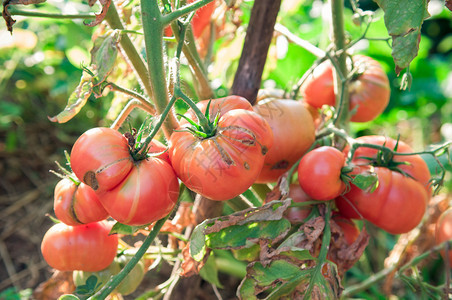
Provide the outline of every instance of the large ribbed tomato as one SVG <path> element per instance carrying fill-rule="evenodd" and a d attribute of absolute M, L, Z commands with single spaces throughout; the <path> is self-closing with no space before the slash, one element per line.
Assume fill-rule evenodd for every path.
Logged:
<path fill-rule="evenodd" d="M 296 162 L 309 148 L 313 143 L 315 139 L 315 131 L 314 122 L 310 113 L 301 101 L 277 99 L 265 99 L 258 102 L 254 107 L 254 111 L 263 117 L 267 122 L 273 131 L 274 141 L 273 146 L 266 155 L 263 168 L 256 181 L 260 183 L 265 183 L 274 182 Z"/>
<path fill-rule="evenodd" d="M 158 220 L 170 213 L 177 201 L 179 193 L 179 186 L 177 178 L 171 165 L 159 158 L 155 157 L 151 157 L 135 163 L 131 171 L 123 181 L 114 188 L 100 195 L 99 199 L 103 206 L 114 219 L 123 224 L 136 226 L 148 224 Z"/>
<path fill-rule="evenodd" d="M 68 225 L 75 226 L 88 223 L 100 221 L 105 219 L 108 217 L 108 213 L 99 201 L 97 194 L 87 185 L 83 183 L 76 185 L 71 179 L 66 178 L 59 181 L 55 187 L 54 196 L 54 209 L 56 217 L 62 222 Z"/>
<path fill-rule="evenodd" d="M 384 167 L 361 166 L 355 173 L 364 175 L 375 174 L 378 178 L 378 187 L 372 192 L 367 190 L 363 190 L 351 183 L 350 191 L 336 199 L 336 204 L 342 215 L 351 218 L 358 218 L 361 216 L 377 226 L 393 234 L 405 233 L 411 230 L 417 226 L 421 220 L 425 212 L 430 195 L 421 183 L 396 171 L 392 171 Z"/>
<path fill-rule="evenodd" d="M 246 191 L 256 179 L 264 163 L 264 157 L 273 142 L 273 135 L 271 129 L 265 119 L 253 112 L 250 103 L 246 104 L 246 99 L 236 96 L 232 96 L 224 98 L 212 100 L 210 113 L 212 120 L 218 111 L 220 117 L 214 135 L 207 138 L 202 138 L 183 130 L 191 125 L 186 122 L 181 122 L 181 127 L 171 135 L 169 143 L 169 155 L 174 169 L 179 177 L 188 188 L 208 198 L 215 200 L 228 200 Z M 197 105 L 205 110 L 207 106 L 205 101 Z M 193 117 L 193 113 L 189 110 L 186 115 Z"/>
<path fill-rule="evenodd" d="M 388 78 L 380 63 L 370 57 L 362 55 L 355 55 L 353 58 L 353 65 L 349 66 L 349 72 L 353 70 L 354 74 L 348 85 L 350 101 L 351 122 L 366 122 L 374 119 L 381 114 L 389 103 L 390 93 L 390 87 Z M 325 61 L 316 68 L 303 84 L 301 88 L 302 95 L 307 103 L 315 107 L 319 108 L 323 105 L 335 106 L 335 101 L 333 79 L 333 67 L 330 61 Z"/>
<path fill-rule="evenodd" d="M 452 240 L 452 208 L 449 208 L 441 214 L 437 221 L 436 226 L 436 230 L 435 235 L 436 243 L 439 244 L 443 242 Z M 448 256 L 448 258 L 450 267 L 452 267 L 452 251 L 449 247 Z M 446 254 L 444 250 L 440 252 L 444 259 Z"/>
<path fill-rule="evenodd" d="M 425 161 L 418 155 L 394 155 L 393 160 L 396 163 L 400 163 L 397 167 L 403 172 L 412 177 L 422 184 L 426 190 L 430 193 L 431 189 L 429 183 L 431 177 L 429 169 Z M 356 142 L 360 143 L 384 146 L 393 150 L 397 146 L 396 152 L 401 153 L 414 153 L 413 149 L 407 144 L 405 142 L 387 137 L 375 135 L 365 136 L 356 138 Z M 365 147 L 360 147 L 355 150 L 353 161 L 354 164 L 366 164 L 373 163 L 372 160 L 367 159 L 364 157 L 370 158 L 376 161 L 378 150 L 373 148 Z"/>
<path fill-rule="evenodd" d="M 345 183 L 341 180 L 342 171 L 345 161 L 345 157 L 344 153 L 333 147 L 329 146 L 322 146 L 309 152 L 303 156 L 298 167 L 298 180 L 301 187 L 312 199 L 324 201 L 328 200 L 332 200 L 345 191 Z"/>
<path fill-rule="evenodd" d="M 41 251 L 46 262 L 52 267 L 61 271 L 69 271 L 80 270 L 92 272 L 96 272 L 108 267 L 115 258 L 118 244 L 118 235 L 108 235 L 112 227 L 112 223 L 105 221 L 100 221 L 78 226 L 70 226 L 63 223 L 59 223 L 52 226 L 46 233 L 43 238 L 41 245 Z"/>
<path fill-rule="evenodd" d="M 73 171 L 80 180 L 88 185 L 97 192 L 102 192 L 113 188 L 123 181 L 133 167 L 133 160 L 130 154 L 128 142 L 126 138 L 120 133 L 113 129 L 100 127 L 88 130 L 79 137 L 73 146 L 71 153 L 71 166 Z"/>

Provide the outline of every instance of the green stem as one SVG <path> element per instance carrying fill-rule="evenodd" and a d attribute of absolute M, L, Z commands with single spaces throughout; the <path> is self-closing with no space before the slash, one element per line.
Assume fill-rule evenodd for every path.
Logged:
<path fill-rule="evenodd" d="M 146 52 L 149 74 L 150 85 L 152 89 L 152 94 L 156 108 L 158 113 L 162 113 L 169 104 L 167 85 L 165 80 L 166 76 L 165 75 L 163 53 L 163 31 L 165 26 L 157 1 L 153 0 L 142 0 L 141 5 L 142 19 L 145 43 Z M 174 115 L 169 113 L 169 117 L 165 119 L 163 130 L 166 137 L 169 138 L 174 128 L 178 127 L 178 123 Z"/>
<path fill-rule="evenodd" d="M 162 20 L 164 26 L 168 25 L 169 24 L 173 21 L 199 8 L 200 8 L 213 1 L 214 0 L 200 0 L 198 1 L 197 1 L 182 7 L 168 14 L 161 16 L 161 20 Z"/>
<path fill-rule="evenodd" d="M 199 123 L 207 134 L 207 132 L 212 132 L 212 129 L 209 123 L 209 121 L 196 104 L 187 96 L 180 91 L 178 93 L 180 97 L 181 98 L 187 103 L 197 116 Z M 176 93 L 176 88 L 175 90 L 175 95 Z"/>
<path fill-rule="evenodd" d="M 271 191 L 270 187 L 266 184 L 254 184 L 253 183 L 252 188 L 254 191 L 259 197 L 262 201 L 263 202 L 265 201 L 267 194 Z"/>
<path fill-rule="evenodd" d="M 330 0 L 332 15 L 332 23 L 334 50 L 341 53 L 337 56 L 338 68 L 335 73 L 336 106 L 338 113 L 336 117 L 336 125 L 341 128 L 347 128 L 349 120 L 349 102 L 348 89 L 346 83 L 345 85 L 337 73 L 341 72 L 343 78 L 347 78 L 346 52 L 341 50 L 346 48 L 344 24 L 344 0 Z"/>
<path fill-rule="evenodd" d="M 254 205 L 250 202 L 244 198 L 238 196 L 236 197 L 231 199 L 226 202 L 227 205 L 231 207 L 234 211 L 240 211 L 254 207 Z"/>
<path fill-rule="evenodd" d="M 129 89 L 119 86 L 112 82 L 109 82 L 108 85 L 113 91 L 117 91 L 125 94 L 135 99 L 140 101 L 142 104 L 148 108 L 148 112 L 152 115 L 155 115 L 155 108 L 144 96 Z"/>
<path fill-rule="evenodd" d="M 42 18 L 63 19 L 91 19 L 95 18 L 95 14 L 93 13 L 77 14 L 63 14 L 49 13 L 34 11 L 25 10 L 21 10 L 17 8 L 13 5 L 9 5 L 7 8 L 9 13 L 13 16 L 21 16 L 38 17 Z"/>
<path fill-rule="evenodd" d="M 143 243 L 136 253 L 132 258 L 120 272 L 109 280 L 105 286 L 94 295 L 88 299 L 94 300 L 98 300 L 105 299 L 121 282 L 140 260 L 146 252 L 147 250 L 158 234 L 160 230 L 168 218 L 170 214 L 156 222 L 152 230 L 149 234 L 144 240 Z"/>
<path fill-rule="evenodd" d="M 146 106 L 143 103 L 135 99 L 132 100 L 127 103 L 127 104 L 120 113 L 116 119 L 110 127 L 111 128 L 117 130 L 118 130 L 131 112 L 134 108 L 139 108 L 143 110 L 152 115 L 156 112 L 151 110 Z"/>

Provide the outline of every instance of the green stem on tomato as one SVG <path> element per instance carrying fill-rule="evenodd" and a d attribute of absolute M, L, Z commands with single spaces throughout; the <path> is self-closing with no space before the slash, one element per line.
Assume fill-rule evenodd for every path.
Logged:
<path fill-rule="evenodd" d="M 169 103 L 165 72 L 164 68 L 163 49 L 163 31 L 165 25 L 157 1 L 151 0 L 141 0 L 141 8 L 143 28 L 145 43 L 147 62 L 148 65 L 150 85 L 152 89 L 152 96 L 158 113 L 162 113 L 167 107 Z M 174 114 L 170 113 L 163 124 L 163 130 L 166 137 L 169 138 L 173 130 L 179 126 Z"/>
<path fill-rule="evenodd" d="M 335 75 L 336 106 L 338 114 L 335 119 L 335 125 L 340 128 L 347 128 L 349 120 L 349 98 L 347 85 L 342 81 L 338 74 L 340 72 L 342 78 L 347 78 L 346 52 L 342 50 L 346 48 L 345 30 L 344 27 L 344 0 L 330 0 L 330 2 L 332 13 L 332 27 L 334 48 L 336 52 L 340 52 L 338 56 L 337 55 L 338 68 L 335 68 Z"/>
<path fill-rule="evenodd" d="M 115 130 L 118 130 L 126 119 L 133 109 L 138 108 L 139 108 L 143 110 L 152 115 L 156 112 L 152 110 L 151 110 L 141 102 L 138 100 L 134 99 L 130 101 L 129 101 L 112 124 L 110 127 L 111 128 Z"/>
<path fill-rule="evenodd" d="M 150 100 L 147 99 L 142 95 L 136 92 L 126 88 L 119 86 L 112 82 L 108 82 L 108 86 L 114 91 L 117 91 L 125 94 L 139 101 L 146 107 L 150 115 L 155 115 L 155 108 L 153 104 L 148 101 Z"/>
<path fill-rule="evenodd" d="M 36 11 L 25 10 L 21 10 L 15 7 L 15 5 L 10 5 L 6 7 L 8 11 L 12 16 L 21 16 L 38 17 L 42 18 L 63 19 L 92 19 L 96 17 L 94 13 L 76 14 L 68 14 L 48 13 Z"/>
<path fill-rule="evenodd" d="M 93 300 L 98 300 L 105 299 L 122 281 L 127 275 L 131 271 L 144 255 L 149 247 L 156 237 L 160 231 L 160 230 L 168 218 L 170 214 L 156 222 L 152 230 L 149 234 L 144 240 L 142 244 L 136 253 L 121 271 L 110 279 L 105 286 L 100 289 L 97 293 L 88 299 Z"/>
<path fill-rule="evenodd" d="M 164 26 L 165 26 L 169 24 L 173 21 L 199 8 L 200 8 L 213 1 L 214 0 L 200 0 L 186 5 L 165 15 L 161 16 L 162 22 Z"/>

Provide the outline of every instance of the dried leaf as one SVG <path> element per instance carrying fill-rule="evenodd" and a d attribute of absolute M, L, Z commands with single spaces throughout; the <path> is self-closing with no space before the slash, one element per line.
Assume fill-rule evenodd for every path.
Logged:
<path fill-rule="evenodd" d="M 325 226 L 325 222 L 323 216 L 321 216 L 311 219 L 302 225 L 298 230 L 304 232 L 305 238 L 298 246 L 304 249 L 310 250 L 312 255 L 317 256 L 317 253 L 320 248 L 321 240 L 321 236 L 323 232 Z"/>
<path fill-rule="evenodd" d="M 11 33 L 12 34 L 13 29 L 12 27 L 16 21 L 12 18 L 11 14 L 8 9 L 9 4 L 10 5 L 15 5 L 19 4 L 23 5 L 36 4 L 45 2 L 45 0 L 5 0 L 3 3 L 3 8 L 2 15 L 6 23 L 7 28 Z"/>
<path fill-rule="evenodd" d="M 48 117 L 49 120 L 53 122 L 63 123 L 67 122 L 73 118 L 83 107 L 86 103 L 92 92 L 93 87 L 91 75 L 84 72 L 81 79 L 80 83 L 74 91 L 69 97 L 67 105 L 63 111 L 56 116 L 52 117 Z"/>
<path fill-rule="evenodd" d="M 446 0 L 445 2 L 445 6 L 451 11 L 452 11 L 452 0 Z"/>
<path fill-rule="evenodd" d="M 93 47 L 90 52 L 91 56 L 91 67 L 95 70 L 96 78 L 93 86 L 97 86 L 104 82 L 107 77 L 111 72 L 115 64 L 115 62 L 118 52 L 118 44 L 120 36 L 119 31 L 115 30 L 116 31 L 111 31 L 107 34 L 98 37 L 94 42 Z"/>
<path fill-rule="evenodd" d="M 56 270 L 51 277 L 46 281 L 42 283 L 34 290 L 33 295 L 33 299 L 40 300 L 54 299 L 58 299 L 61 295 L 66 294 L 72 294 L 75 290 L 75 286 L 73 282 L 72 275 L 72 271 L 66 272 L 58 271 Z"/>
<path fill-rule="evenodd" d="M 206 262 L 209 257 L 210 251 L 208 249 L 206 254 L 201 261 L 198 261 L 193 258 L 190 254 L 190 241 L 182 251 L 183 260 L 182 261 L 181 267 L 182 271 L 180 275 L 184 277 L 189 277 L 198 274 Z"/>
<path fill-rule="evenodd" d="M 94 21 L 91 22 L 86 24 L 85 22 L 85 25 L 92 27 L 93 27 L 101 23 L 105 17 L 108 11 L 108 9 L 111 3 L 111 0 L 101 0 L 99 1 L 102 6 L 102 9 L 100 13 L 95 15 L 96 16 Z M 92 6 L 94 5 L 96 1 L 90 0 L 89 1 L 89 5 Z"/>

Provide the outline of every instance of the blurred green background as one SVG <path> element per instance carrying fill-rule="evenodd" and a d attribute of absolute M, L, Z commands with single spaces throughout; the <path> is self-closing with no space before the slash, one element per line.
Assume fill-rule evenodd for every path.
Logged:
<path fill-rule="evenodd" d="M 51 123 L 47 117 L 57 115 L 65 107 L 68 97 L 79 83 L 83 65 L 89 65 L 93 33 L 102 29 L 84 26 L 81 20 L 61 20 L 13 16 L 17 20 L 12 37 L 3 22 L 0 28 L 0 254 L 0 297 L 20 297 L 10 291 L 13 286 L 18 290 L 33 288 L 51 275 L 50 269 L 42 260 L 39 250 L 40 240 L 51 223 L 45 214 L 52 213 L 53 187 L 58 180 L 48 169 L 56 169 L 55 160 L 64 163 L 64 150 L 69 151 L 76 138 L 87 129 L 97 126 L 109 126 L 121 102 L 111 92 L 97 99 L 92 95 L 87 104 L 75 118 L 64 124 Z M 410 90 L 400 91 L 401 76 L 396 77 L 390 48 L 386 42 L 363 40 L 353 48 L 354 52 L 368 55 L 381 62 L 390 79 L 392 92 L 389 106 L 376 121 L 351 126 L 353 136 L 373 133 L 395 137 L 400 136 L 417 150 L 422 150 L 430 145 L 452 140 L 452 15 L 444 6 L 444 1 L 431 0 L 429 4 L 430 17 L 423 25 L 419 54 L 409 67 L 414 79 Z M 270 49 L 262 83 L 263 87 L 290 90 L 317 58 L 304 49 L 288 42 L 284 36 L 276 37 Z M 322 1 L 284 0 L 278 21 L 293 33 L 325 50 L 330 41 L 327 15 L 328 5 Z M 238 61 L 252 2 L 242 2 L 240 14 L 236 14 L 243 25 L 226 32 L 214 45 L 209 77 L 218 96 L 225 95 L 232 82 Z M 380 252 L 370 255 L 350 271 L 345 282 L 357 282 L 382 268 L 383 260 L 396 241 L 394 236 L 375 231 L 371 243 Z M 98 11 L 81 1 L 56 0 L 25 8 L 49 12 L 80 13 Z M 422 275 L 426 281 L 436 283 L 443 281 L 442 261 L 438 258 L 425 268 Z M 387 38 L 388 34 L 384 24 L 382 12 L 377 10 L 376 22 L 371 25 L 367 37 Z M 359 38 L 365 26 L 352 23 L 352 10 L 346 8 L 346 28 L 352 39 Z M 359 295 L 363 298 L 385 299 L 383 294 L 376 288 Z M 404 286 L 398 296 L 405 299 L 416 299 L 417 294 Z M 182 75 L 187 90 L 193 90 L 188 68 L 184 66 Z M 371 1 L 359 1 L 362 10 L 376 10 L 377 5 Z M 129 73 L 128 88 L 141 89 Z M 443 194 L 452 187 L 449 174 Z M 141 120 L 143 115 L 137 112 L 132 115 Z M 125 69 L 123 60 L 118 66 L 119 70 Z M 132 29 L 136 30 L 138 25 L 132 21 Z M 135 10 L 131 16 L 140 17 Z"/>

